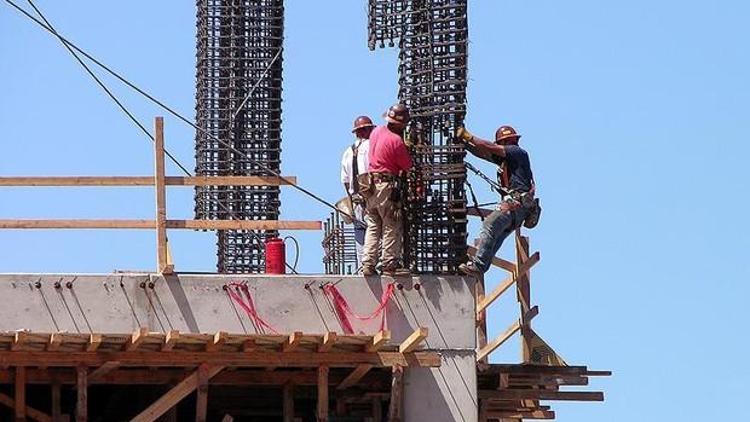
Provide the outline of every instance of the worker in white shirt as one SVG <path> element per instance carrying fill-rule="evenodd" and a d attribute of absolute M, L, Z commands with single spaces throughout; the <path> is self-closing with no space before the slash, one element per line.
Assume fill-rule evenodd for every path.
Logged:
<path fill-rule="evenodd" d="M 357 269 L 362 266 L 362 253 L 366 229 L 365 220 L 366 207 L 363 199 L 359 192 L 358 176 L 367 173 L 368 169 L 369 140 L 370 134 L 375 126 L 369 116 L 359 116 L 354 121 L 352 132 L 356 135 L 356 141 L 344 151 L 341 166 L 341 179 L 346 193 L 351 203 L 354 219 L 354 228 L 357 257 Z"/>

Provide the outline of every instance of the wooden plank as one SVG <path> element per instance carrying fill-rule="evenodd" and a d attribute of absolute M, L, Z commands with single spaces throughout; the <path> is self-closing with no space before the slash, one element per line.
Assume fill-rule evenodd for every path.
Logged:
<path fill-rule="evenodd" d="M 522 360 L 525 364 L 531 361 L 531 339 L 533 336 L 531 329 L 531 319 L 526 316 L 531 310 L 530 276 L 528 272 L 516 272 L 517 279 L 516 284 L 517 296 L 519 304 L 521 317 L 520 321 L 521 327 L 521 340 Z M 529 259 L 529 245 L 528 238 L 521 235 L 520 227 L 516 232 L 515 236 L 516 242 L 516 256 L 518 267 L 523 266 Z"/>
<path fill-rule="evenodd" d="M 15 392 L 14 390 L 15 398 L 14 411 L 16 421 L 22 422 L 26 422 L 26 368 L 21 366 L 22 367 L 16 367 L 15 372 Z"/>
<path fill-rule="evenodd" d="M 130 219 L 115 220 L 111 219 L 0 219 L 0 229 L 74 229 L 78 230 L 91 229 L 132 229 L 137 230 L 146 229 L 153 230 L 156 226 L 156 220 Z M 208 230 L 319 230 L 323 227 L 321 221 L 291 221 L 269 220 L 166 220 L 167 229 Z"/>
<path fill-rule="evenodd" d="M 372 418 L 373 422 L 382 422 L 383 419 L 382 414 L 382 399 L 379 397 L 372 397 Z"/>
<path fill-rule="evenodd" d="M 24 331 L 16 331 L 14 335 L 14 339 L 12 344 L 11 345 L 11 351 L 17 351 L 21 349 L 26 342 L 26 341 L 28 337 L 28 332 Z"/>
<path fill-rule="evenodd" d="M 100 346 L 102 342 L 102 335 L 100 334 L 90 334 L 88 342 L 86 346 L 86 351 L 89 352 L 95 352 Z"/>
<path fill-rule="evenodd" d="M 52 381 L 51 390 L 51 404 L 52 416 L 51 418 L 53 422 L 61 422 L 62 417 L 61 400 L 61 383 L 56 379 Z"/>
<path fill-rule="evenodd" d="M 403 373 L 404 369 L 400 366 L 397 365 L 393 367 L 393 373 L 391 389 L 390 404 L 389 409 L 388 422 L 401 422 L 403 419 Z"/>
<path fill-rule="evenodd" d="M 328 352 L 333 348 L 337 341 L 337 332 L 327 332 L 324 336 L 321 343 L 318 348 L 318 353 L 324 353 Z"/>
<path fill-rule="evenodd" d="M 109 361 L 104 364 L 96 369 L 88 375 L 88 384 L 91 384 L 97 382 L 102 379 L 108 374 L 114 370 L 120 367 L 120 362 L 114 361 Z"/>
<path fill-rule="evenodd" d="M 88 370 L 86 366 L 78 366 L 76 371 L 77 375 L 77 382 L 76 386 L 77 390 L 76 411 L 76 422 L 86 422 L 88 418 L 88 385 L 87 374 Z"/>
<path fill-rule="evenodd" d="M 200 368 L 170 390 L 151 405 L 130 421 L 133 422 L 152 422 L 164 414 L 168 410 L 183 399 L 198 387 L 199 379 L 198 372 Z M 207 368 L 206 377 L 209 380 L 223 369 L 223 366 L 211 366 Z"/>
<path fill-rule="evenodd" d="M 487 296 L 477 302 L 477 313 L 482 312 L 496 300 L 515 283 L 519 275 L 514 274 L 509 276 L 502 282 Z M 541 253 L 537 252 L 532 256 L 518 268 L 518 274 L 520 275 L 524 275 L 535 265 L 539 262 Z"/>
<path fill-rule="evenodd" d="M 529 389 L 508 389 L 504 390 L 479 390 L 479 399 L 521 400 L 542 400 L 565 401 L 604 401 L 604 396 L 602 392 L 572 392 L 568 391 L 564 392 L 556 391 Z"/>
<path fill-rule="evenodd" d="M 418 327 L 408 338 L 403 341 L 399 347 L 399 353 L 407 353 L 411 352 L 420 346 L 421 342 L 427 337 L 428 333 L 428 329 L 425 327 Z"/>
<path fill-rule="evenodd" d="M 207 417 L 208 397 L 208 393 L 209 367 L 203 365 L 198 368 L 198 380 L 196 392 L 196 422 L 206 422 Z"/>
<path fill-rule="evenodd" d="M 483 347 L 479 348 L 477 351 L 477 361 L 482 361 L 498 348 L 510 338 L 514 334 L 519 331 L 521 327 L 519 321 L 517 321 L 512 325 L 503 333 Z"/>
<path fill-rule="evenodd" d="M 149 335 L 149 331 L 148 327 L 141 327 L 132 334 L 130 339 L 126 345 L 124 350 L 131 352 L 136 351 L 143 342 Z"/>
<path fill-rule="evenodd" d="M 296 331 L 289 335 L 287 341 L 283 342 L 282 351 L 285 353 L 294 352 L 298 347 L 302 339 L 303 333 Z"/>
<path fill-rule="evenodd" d="M 520 419 L 543 420 L 551 420 L 556 418 L 555 411 L 533 410 L 528 411 L 488 411 L 485 415 L 489 418 L 497 418 Z"/>
<path fill-rule="evenodd" d="M 356 367 L 337 387 L 338 390 L 342 390 L 348 388 L 357 384 L 374 366 L 367 364 L 363 364 Z"/>
<path fill-rule="evenodd" d="M 290 383 L 286 383 L 283 387 L 283 422 L 294 422 L 295 409 L 294 408 L 294 384 Z"/>
<path fill-rule="evenodd" d="M 19 177 L 0 177 L 0 187 L 97 187 L 102 186 L 106 187 L 117 186 L 125 187 L 130 186 L 154 186 L 155 182 L 153 176 L 36 176 L 21 176 Z M 280 178 L 273 176 L 165 176 L 165 185 L 170 186 L 275 186 L 296 185 L 298 179 L 294 176 L 284 176 Z"/>
<path fill-rule="evenodd" d="M 169 274 L 173 273 L 173 268 L 169 267 L 168 260 L 166 223 L 167 218 L 166 203 L 165 170 L 165 162 L 164 139 L 163 117 L 155 117 L 155 136 L 154 149 L 155 169 L 154 178 L 155 194 L 156 212 L 155 216 L 156 224 L 157 269 L 160 274 Z"/>
<path fill-rule="evenodd" d="M 381 330 L 373 336 L 372 342 L 366 347 L 365 351 L 369 353 L 377 352 L 380 348 L 386 345 L 390 342 L 391 338 L 391 332 L 388 330 Z"/>
<path fill-rule="evenodd" d="M 431 351 L 423 351 L 404 354 L 396 352 L 382 352 L 372 353 L 350 352 L 320 353 L 301 351 L 287 353 L 270 351 L 257 350 L 249 353 L 225 352 L 193 352 L 183 351 L 166 353 L 154 351 L 120 352 L 97 353 L 29 351 L 18 353 L 7 351 L 0 351 L 0 361 L 9 366 L 34 366 L 44 361 L 48 366 L 64 366 L 73 367 L 81 364 L 89 366 L 100 366 L 109 361 L 119 361 L 123 367 L 144 366 L 184 367 L 205 363 L 216 365 L 243 367 L 316 367 L 324 364 L 333 367 L 355 367 L 360 364 L 371 364 L 376 367 L 388 367 L 396 365 L 419 367 L 440 367 L 441 361 L 439 353 Z"/>
<path fill-rule="evenodd" d="M 180 337 L 180 332 L 177 330 L 171 330 L 166 334 L 164 342 L 161 348 L 162 351 L 164 352 L 173 350 L 175 344 L 179 341 Z"/>
<path fill-rule="evenodd" d="M 246 353 L 251 353 L 256 351 L 257 350 L 256 341 L 253 339 L 246 339 L 242 344 L 242 351 Z"/>
<path fill-rule="evenodd" d="M 33 420 L 40 422 L 52 422 L 52 418 L 47 414 L 32 407 L 26 406 L 25 410 L 27 417 Z M 0 393 L 0 404 L 1 404 L 13 410 L 15 406 L 15 399 L 3 393 Z"/>
<path fill-rule="evenodd" d="M 62 335 L 59 333 L 52 333 L 51 335 L 50 333 L 50 338 L 46 348 L 47 351 L 55 351 L 59 350 L 59 348 L 62 342 Z"/>
<path fill-rule="evenodd" d="M 514 263 L 498 257 L 494 257 L 492 261 L 492 265 L 503 269 L 509 272 L 514 273 L 517 267 Z M 467 254 L 471 256 L 475 256 L 477 252 L 476 248 L 470 245 L 467 245 Z"/>
<path fill-rule="evenodd" d="M 318 422 L 327 422 L 329 417 L 329 398 L 328 394 L 329 374 L 329 368 L 326 366 L 320 366 L 318 369 L 317 396 L 317 411 L 316 413 Z"/>
<path fill-rule="evenodd" d="M 219 350 L 221 346 L 225 343 L 228 337 L 228 333 L 223 331 L 218 331 L 214 336 L 212 340 L 206 344 L 206 351 L 215 351 Z"/>

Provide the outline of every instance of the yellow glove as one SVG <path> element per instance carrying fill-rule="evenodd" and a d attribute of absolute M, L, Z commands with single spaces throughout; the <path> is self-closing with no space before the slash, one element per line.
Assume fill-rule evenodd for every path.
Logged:
<path fill-rule="evenodd" d="M 474 135 L 469 132 L 464 126 L 458 128 L 456 133 L 456 137 L 465 142 L 469 142 L 474 139 Z"/>

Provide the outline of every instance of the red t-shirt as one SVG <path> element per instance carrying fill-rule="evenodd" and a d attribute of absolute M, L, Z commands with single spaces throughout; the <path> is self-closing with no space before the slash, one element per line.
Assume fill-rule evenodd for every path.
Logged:
<path fill-rule="evenodd" d="M 411 169 L 412 163 L 409 153 L 401 137 L 388 129 L 387 126 L 378 126 L 372 132 L 370 136 L 369 162 L 368 171 L 372 173 L 389 173 L 394 175 L 398 175 L 400 171 L 407 171 Z"/>

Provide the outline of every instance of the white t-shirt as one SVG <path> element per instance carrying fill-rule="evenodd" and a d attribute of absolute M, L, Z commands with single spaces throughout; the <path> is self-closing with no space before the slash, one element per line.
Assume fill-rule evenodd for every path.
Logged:
<path fill-rule="evenodd" d="M 357 146 L 357 165 L 359 174 L 367 173 L 368 167 L 369 141 L 368 139 L 357 139 L 355 146 Z M 341 169 L 341 182 L 347 186 L 350 186 L 353 171 L 352 167 L 353 161 L 353 152 L 351 146 L 346 148 L 342 156 Z M 354 194 L 354 191 L 349 193 Z M 355 178 L 358 175 L 354 175 Z"/>

